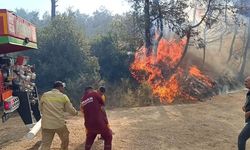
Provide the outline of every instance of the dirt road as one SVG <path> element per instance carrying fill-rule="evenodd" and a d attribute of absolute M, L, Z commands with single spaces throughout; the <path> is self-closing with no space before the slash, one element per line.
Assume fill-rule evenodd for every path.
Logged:
<path fill-rule="evenodd" d="M 244 115 L 241 108 L 244 102 L 243 100 L 245 91 L 235 93 L 220 95 L 206 101 L 193 104 L 183 104 L 164 106 L 157 106 L 125 109 L 127 108 L 109 110 L 108 114 L 112 129 L 115 133 L 113 140 L 113 149 L 116 150 L 233 150 L 237 149 L 237 138 L 238 134 L 244 125 Z M 4 124 L 0 124 L 0 149 L 7 150 L 36 150 L 40 143 L 41 133 L 31 141 L 28 140 L 23 137 L 28 130 L 23 126 L 21 121 L 17 115 Z M 82 116 L 78 116 L 67 119 L 67 124 L 70 131 L 70 150 L 83 150 L 84 144 L 85 132 L 83 126 L 83 121 Z M 56 150 L 60 148 L 59 138 L 56 136 L 51 149 Z M 98 140 L 94 143 L 93 150 L 102 149 L 103 141 Z M 250 144 L 248 144 L 248 149 L 250 149 Z"/>

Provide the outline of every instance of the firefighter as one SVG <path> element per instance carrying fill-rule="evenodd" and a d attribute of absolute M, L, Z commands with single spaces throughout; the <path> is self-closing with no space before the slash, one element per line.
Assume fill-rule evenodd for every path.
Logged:
<path fill-rule="evenodd" d="M 61 141 L 61 149 L 64 150 L 68 150 L 69 140 L 69 132 L 67 128 L 65 119 L 64 112 L 67 112 L 73 115 L 77 115 L 78 111 L 73 107 L 67 95 L 64 94 L 65 90 L 65 83 L 64 83 L 60 81 L 56 81 L 55 83 L 54 81 L 53 89 L 43 94 L 40 101 L 40 110 L 42 114 L 42 120 L 41 124 L 42 132 L 42 141 L 41 145 L 39 149 L 42 150 L 49 150 L 55 133 L 57 133 Z"/>
<path fill-rule="evenodd" d="M 105 104 L 106 98 L 105 94 L 106 90 L 104 86 L 100 86 L 97 92 L 98 93 L 99 93 L 102 99 L 103 103 L 101 103 L 101 109 L 107 119 L 107 115 L 105 109 Z"/>
<path fill-rule="evenodd" d="M 85 123 L 84 123 L 86 130 L 86 135 L 85 150 L 90 150 L 93 143 L 98 133 L 103 137 L 104 143 L 104 150 L 111 150 L 112 144 L 112 132 L 108 125 L 108 120 L 106 116 L 103 112 L 102 107 L 104 103 L 99 93 L 95 91 L 92 87 L 87 87 L 86 89 L 85 87 L 85 92 L 81 100 L 81 109 L 84 115 L 84 117 Z"/>
<path fill-rule="evenodd" d="M 98 90 L 98 92 L 101 96 L 104 103 L 105 103 L 106 99 L 105 92 L 106 92 L 106 88 L 104 86 L 100 86 Z"/>
<path fill-rule="evenodd" d="M 104 86 L 100 86 L 98 90 L 98 92 L 100 95 L 103 101 L 103 103 L 102 107 L 101 107 L 103 112 L 105 116 L 106 118 L 107 116 L 106 111 L 105 108 L 106 95 L 105 97 L 106 88 Z M 103 140 L 103 137 L 100 135 L 98 138 L 98 139 Z M 109 126 L 109 123 L 106 124 Z M 113 135 L 113 132 L 112 133 Z"/>

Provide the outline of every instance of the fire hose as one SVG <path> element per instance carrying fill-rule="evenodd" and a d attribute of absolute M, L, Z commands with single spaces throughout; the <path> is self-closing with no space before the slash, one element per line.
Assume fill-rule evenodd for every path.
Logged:
<path fill-rule="evenodd" d="M 41 128 L 41 118 L 33 127 L 26 135 L 26 138 L 30 140 L 32 140 L 36 135 Z"/>

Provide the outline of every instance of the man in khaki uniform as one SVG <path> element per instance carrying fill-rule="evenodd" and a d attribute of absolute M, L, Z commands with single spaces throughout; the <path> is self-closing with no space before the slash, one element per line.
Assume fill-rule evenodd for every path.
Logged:
<path fill-rule="evenodd" d="M 77 115 L 78 111 L 73 107 L 67 95 L 64 94 L 65 89 L 65 83 L 64 83 L 60 81 L 56 81 L 53 86 L 53 89 L 43 94 L 40 101 L 40 110 L 42 114 L 41 129 L 42 127 L 42 141 L 41 145 L 39 149 L 42 150 L 49 150 L 53 140 L 55 133 L 57 133 L 61 141 L 61 149 L 64 150 L 68 150 L 69 140 L 69 132 L 66 125 L 65 119 L 64 112 L 67 112 L 73 115 Z"/>

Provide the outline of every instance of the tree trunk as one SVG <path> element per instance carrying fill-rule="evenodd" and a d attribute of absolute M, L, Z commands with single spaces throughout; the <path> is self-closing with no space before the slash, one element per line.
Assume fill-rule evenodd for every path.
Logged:
<path fill-rule="evenodd" d="M 51 0 L 51 19 L 55 18 L 56 14 L 56 4 L 57 0 Z"/>
<path fill-rule="evenodd" d="M 163 77 L 168 80 L 168 78 L 169 80 L 171 76 L 175 73 L 178 68 L 182 63 L 185 56 L 186 56 L 189 45 L 191 34 L 191 28 L 189 28 L 186 33 L 186 38 L 187 36 L 186 43 L 186 44 L 181 57 L 177 64 L 173 67 L 175 68 L 172 68 L 168 73 L 167 71 L 166 76 Z"/>
<path fill-rule="evenodd" d="M 246 38 L 247 34 L 248 27 L 249 26 L 245 27 L 243 37 L 243 43 L 242 41 L 243 48 L 246 44 L 247 36 Z"/>
<path fill-rule="evenodd" d="M 186 42 L 186 44 L 182 55 L 179 61 L 176 65 L 173 70 L 174 73 L 181 64 L 187 52 L 190 40 L 191 34 L 191 30 L 190 28 L 187 32 L 186 37 L 187 37 Z"/>
<path fill-rule="evenodd" d="M 157 19 L 158 25 L 157 23 L 157 27 L 159 34 L 159 35 L 155 42 L 154 51 L 154 55 L 158 54 L 157 53 L 158 45 L 160 40 L 162 39 L 163 35 L 163 17 L 161 9 L 159 2 L 159 0 L 157 0 L 156 3 L 158 8 L 159 18 Z"/>
<path fill-rule="evenodd" d="M 244 72 L 246 64 L 247 56 L 247 54 L 250 42 L 250 33 L 249 35 L 250 31 L 250 16 L 248 19 L 248 31 L 247 35 L 248 33 L 247 40 L 244 51 L 243 56 L 243 60 L 240 71 L 238 76 L 241 80 L 244 76 Z"/>
<path fill-rule="evenodd" d="M 204 45 L 203 50 L 203 67 L 205 65 L 206 53 L 206 47 Z"/>
<path fill-rule="evenodd" d="M 176 65 L 172 70 L 174 70 L 171 72 L 175 72 L 177 69 L 181 64 L 186 54 L 189 47 L 189 44 L 191 35 L 192 29 L 198 27 L 204 20 L 208 13 L 208 12 L 210 9 L 211 1 L 213 0 L 209 0 L 208 2 L 207 11 L 206 10 L 205 14 L 199 22 L 195 25 L 191 26 L 187 29 L 186 34 L 187 39 L 186 40 L 186 44 L 182 55 L 179 61 Z"/>
<path fill-rule="evenodd" d="M 194 7 L 193 18 L 193 26 L 196 22 L 196 18 L 197 6 L 197 1 L 195 0 L 193 0 Z"/>
<path fill-rule="evenodd" d="M 152 46 L 150 34 L 151 24 L 150 19 L 149 6 L 150 8 L 149 0 L 145 0 L 144 12 L 145 26 L 145 41 L 146 45 L 145 46 L 147 50 L 146 52 L 146 56 L 147 56 L 151 55 L 152 51 L 152 47 L 150 46 Z"/>
<path fill-rule="evenodd" d="M 248 27 L 247 25 L 244 30 L 243 38 L 242 47 L 242 53 L 245 53 L 244 52 L 244 46 L 246 45 L 246 41 L 247 37 L 246 38 L 247 34 L 246 36 L 248 28 Z M 240 66 L 242 62 L 243 54 L 242 54 L 240 58 Z"/>
<path fill-rule="evenodd" d="M 227 62 L 228 64 L 231 59 L 233 53 L 234 45 L 237 33 L 238 29 L 236 24 L 235 27 L 235 28 L 233 37 L 230 48 L 229 55 Z"/>
<path fill-rule="evenodd" d="M 224 32 L 223 32 L 220 37 L 219 52 L 221 52 L 222 44 Z"/>
<path fill-rule="evenodd" d="M 220 52 L 221 52 L 223 40 L 223 38 L 225 34 L 225 33 L 227 30 L 227 24 L 228 26 L 227 19 L 228 21 L 227 16 L 227 11 L 228 5 L 228 1 L 226 0 L 225 9 L 225 13 L 224 11 L 225 15 L 224 19 L 225 25 L 225 31 L 223 32 L 222 33 L 220 39 L 219 53 Z"/>
<path fill-rule="evenodd" d="M 204 39 L 203 52 L 203 65 L 204 67 L 206 56 L 206 43 L 207 39 L 206 38 L 206 34 L 207 26 L 205 26 L 204 31 Z"/>

